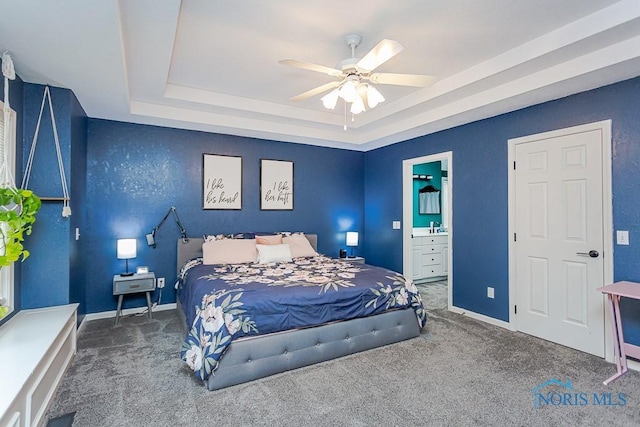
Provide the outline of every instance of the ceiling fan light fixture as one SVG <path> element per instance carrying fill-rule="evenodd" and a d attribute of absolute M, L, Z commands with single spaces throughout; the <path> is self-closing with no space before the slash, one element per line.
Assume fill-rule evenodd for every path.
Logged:
<path fill-rule="evenodd" d="M 339 89 L 335 89 L 330 92 L 321 98 L 322 103 L 325 108 L 333 110 L 335 107 L 337 103 L 337 101 L 339 97 Z"/>
<path fill-rule="evenodd" d="M 355 101 L 358 96 L 355 82 L 352 80 L 347 80 L 339 89 L 339 96 L 346 102 L 351 103 Z"/>
<path fill-rule="evenodd" d="M 386 100 L 385 99 L 381 93 L 374 87 L 372 85 L 368 85 L 366 95 L 367 93 L 367 101 L 369 108 L 373 108 L 377 106 L 380 102 L 384 102 Z"/>
<path fill-rule="evenodd" d="M 359 114 L 365 111 L 365 106 L 363 101 L 361 97 L 357 95 L 351 106 L 350 112 L 355 115 Z"/>

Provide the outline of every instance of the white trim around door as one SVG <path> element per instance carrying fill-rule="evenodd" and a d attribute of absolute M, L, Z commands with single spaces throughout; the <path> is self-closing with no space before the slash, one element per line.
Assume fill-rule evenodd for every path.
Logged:
<path fill-rule="evenodd" d="M 515 173 L 513 168 L 516 158 L 516 146 L 537 140 L 555 138 L 585 132 L 600 131 L 602 136 L 602 197 L 603 207 L 602 218 L 604 267 L 603 272 L 603 284 L 613 283 L 613 231 L 612 208 L 612 182 L 611 177 L 612 171 L 611 154 L 612 150 L 611 131 L 611 120 L 597 122 L 508 140 L 508 207 L 509 265 L 509 326 L 511 330 L 517 330 L 517 316 L 515 312 L 517 297 L 516 254 L 516 247 L 513 237 L 515 232 L 516 218 L 516 190 Z M 595 338 L 604 340 L 606 360 L 613 361 L 613 344 L 611 332 L 611 320 L 608 310 L 605 310 L 604 297 L 602 297 L 602 307 L 605 321 L 603 337 Z"/>
<path fill-rule="evenodd" d="M 453 311 L 453 288 L 454 284 L 453 279 L 453 247 L 452 243 L 453 229 L 453 212 L 452 208 L 453 192 L 453 172 L 452 151 L 403 160 L 402 165 L 403 207 L 403 219 L 402 223 L 403 237 L 403 275 L 408 279 L 413 278 L 413 243 L 412 239 L 413 221 L 413 166 L 415 165 L 439 161 L 447 161 L 448 173 L 447 203 L 448 211 L 448 243 L 447 247 L 448 267 L 447 277 L 448 283 L 448 309 Z"/>

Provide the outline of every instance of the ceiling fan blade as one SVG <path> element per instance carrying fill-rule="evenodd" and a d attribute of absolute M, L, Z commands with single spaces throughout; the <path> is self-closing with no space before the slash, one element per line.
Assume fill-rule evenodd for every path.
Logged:
<path fill-rule="evenodd" d="M 357 68 L 362 71 L 372 71 L 402 51 L 404 47 L 400 42 L 388 39 L 383 39 L 361 59 L 356 65 Z"/>
<path fill-rule="evenodd" d="M 295 67 L 327 74 L 331 76 L 342 76 L 342 71 L 332 68 L 316 64 L 290 59 L 279 60 L 279 64 L 293 66 Z"/>
<path fill-rule="evenodd" d="M 406 74 L 384 73 L 374 73 L 369 76 L 369 80 L 373 83 L 378 84 L 382 84 L 406 86 L 419 87 L 427 87 L 433 84 L 436 80 L 435 76 L 424 75 Z"/>
<path fill-rule="evenodd" d="M 320 86 L 310 90 L 291 98 L 290 101 L 300 101 L 321 93 L 334 88 L 338 87 L 341 83 L 341 81 L 335 81 Z"/>

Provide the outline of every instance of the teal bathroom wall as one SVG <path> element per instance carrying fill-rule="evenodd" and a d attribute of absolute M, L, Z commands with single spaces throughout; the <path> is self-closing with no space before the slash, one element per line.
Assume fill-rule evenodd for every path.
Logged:
<path fill-rule="evenodd" d="M 430 180 L 413 179 L 413 227 L 429 227 L 431 221 L 437 222 L 438 224 L 442 223 L 442 214 L 419 214 L 419 191 L 427 185 L 431 185 L 440 190 L 442 179 L 441 162 L 437 161 L 413 166 L 413 175 L 430 175 L 434 177 Z"/>

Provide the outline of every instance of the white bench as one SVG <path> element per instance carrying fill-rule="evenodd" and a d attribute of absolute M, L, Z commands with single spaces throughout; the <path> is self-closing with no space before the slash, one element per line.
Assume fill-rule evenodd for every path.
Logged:
<path fill-rule="evenodd" d="M 60 382 L 76 351 L 76 331 L 78 303 L 68 305 L 21 311 L 0 327 L 0 426 L 19 427 L 39 426 Z"/>

